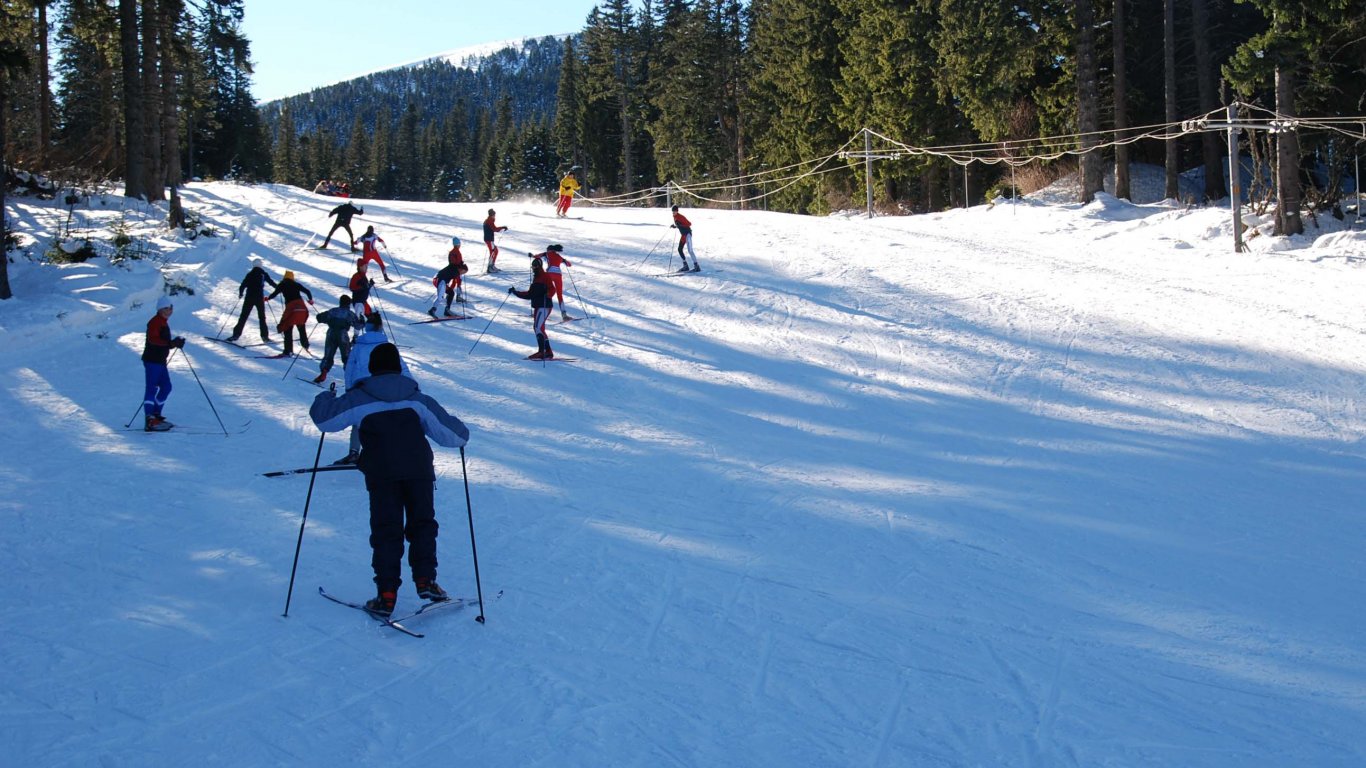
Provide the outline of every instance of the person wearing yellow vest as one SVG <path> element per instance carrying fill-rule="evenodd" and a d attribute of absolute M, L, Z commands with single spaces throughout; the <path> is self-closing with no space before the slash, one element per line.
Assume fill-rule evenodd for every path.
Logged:
<path fill-rule="evenodd" d="M 559 196 L 556 208 L 557 217 L 565 218 L 569 209 L 574 195 L 581 187 L 575 176 L 574 170 L 569 170 L 562 179 L 559 186 Z"/>

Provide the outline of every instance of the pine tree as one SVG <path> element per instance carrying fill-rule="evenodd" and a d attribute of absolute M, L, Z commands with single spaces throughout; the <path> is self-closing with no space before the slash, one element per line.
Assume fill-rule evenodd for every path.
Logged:
<path fill-rule="evenodd" d="M 353 118 L 346 145 L 342 172 L 346 181 L 352 185 L 353 194 L 364 197 L 371 196 L 369 170 L 372 164 L 369 136 L 360 115 L 356 114 Z"/>
<path fill-rule="evenodd" d="M 393 194 L 397 199 L 412 200 L 423 199 L 428 185 L 422 183 L 420 176 L 421 162 L 418 131 L 421 120 L 421 114 L 416 102 L 410 100 L 401 115 L 394 137 L 393 151 L 394 167 L 394 187 Z"/>
<path fill-rule="evenodd" d="M 380 119 L 376 124 L 371 149 L 371 163 L 367 172 L 372 188 L 372 195 L 377 198 L 392 199 L 396 190 L 392 143 L 392 126 L 388 121 Z"/>
<path fill-rule="evenodd" d="M 940 30 L 933 38 L 941 63 L 940 87 L 945 99 L 955 101 L 982 141 L 993 141 L 1070 133 L 1075 121 L 1075 91 L 1064 65 L 1075 58 L 1065 9 L 1043 0 L 1001 4 L 995 0 L 938 0 Z"/>
<path fill-rule="evenodd" d="M 844 64 L 835 90 L 839 97 L 834 109 L 842 124 L 853 127 L 867 127 L 917 145 L 933 146 L 957 142 L 959 115 L 940 101 L 935 81 L 940 62 L 931 41 L 938 19 L 932 8 L 890 0 L 839 0 L 841 43 Z M 929 156 L 874 164 L 875 200 L 886 203 L 907 199 L 919 210 L 933 210 L 944 195 L 943 186 L 950 163 Z"/>
<path fill-rule="evenodd" d="M 1128 0 L 1113 0 L 1112 44 L 1113 66 L 1112 74 L 1113 82 L 1112 94 L 1115 136 L 1120 143 L 1116 144 L 1114 152 L 1114 188 L 1116 198 L 1131 199 L 1131 182 L 1128 144 L 1123 142 L 1129 128 L 1128 117 L 1128 107 L 1127 20 L 1126 7 Z"/>
<path fill-rule="evenodd" d="M 58 107 L 55 131 L 55 163 L 100 179 L 115 174 L 122 168 L 122 147 L 119 137 L 122 121 L 118 108 L 120 103 L 117 77 L 118 49 L 118 19 L 110 8 L 97 0 L 69 0 L 59 11 L 56 40 L 60 55 L 56 66 Z"/>
<path fill-rule="evenodd" d="M 645 105 L 636 61 L 640 55 L 635 19 L 629 0 L 607 0 L 591 13 L 583 37 L 585 56 L 584 104 L 587 114 L 581 135 L 585 143 L 588 163 L 599 180 L 605 180 L 615 191 L 630 191 L 636 187 L 634 141 L 638 127 L 635 121 Z"/>
<path fill-rule="evenodd" d="M 272 180 L 276 183 L 303 186 L 303 173 L 301 166 L 299 143 L 295 130 L 291 111 L 287 108 L 282 111 L 276 132 L 272 162 Z"/>
<path fill-rule="evenodd" d="M 838 99 L 834 89 L 843 62 L 839 50 L 836 23 L 838 16 L 834 0 L 754 0 L 751 6 L 752 21 L 750 58 L 752 74 L 746 100 L 750 129 L 748 168 L 750 172 L 771 168 L 783 168 L 829 154 L 846 140 L 852 130 L 837 123 L 830 107 Z M 815 176 L 790 182 L 772 198 L 782 207 L 796 212 L 825 213 L 832 207 L 828 194 L 838 189 L 827 176 Z"/>
<path fill-rule="evenodd" d="M 582 165 L 585 160 L 583 153 L 583 130 L 585 108 L 581 99 L 581 69 L 573 38 L 569 38 L 564 45 L 557 93 L 554 126 L 554 145 L 558 155 L 572 166 Z"/>
<path fill-rule="evenodd" d="M 1096 147 L 1101 143 L 1099 133 L 1100 128 L 1099 109 L 1100 103 L 1096 46 L 1096 28 L 1095 11 L 1091 0 L 1074 0 L 1076 36 L 1076 74 L 1077 130 L 1080 135 L 1080 202 L 1087 203 L 1093 201 L 1095 193 L 1103 190 L 1102 158 Z"/>
<path fill-rule="evenodd" d="M 0 182 L 0 215 L 0 300 L 7 300 L 13 297 L 8 275 L 8 257 L 4 250 L 9 240 L 10 231 L 8 218 L 4 214 L 4 201 L 8 175 L 8 154 L 7 113 L 10 107 L 10 94 L 14 82 L 30 65 L 28 53 L 21 37 L 14 34 L 19 28 L 16 17 L 7 6 L 0 5 Z"/>
<path fill-rule="evenodd" d="M 145 170 L 145 157 L 142 150 L 145 130 L 145 118 L 138 29 L 137 0 L 119 0 L 119 19 L 124 121 L 125 196 L 135 198 L 145 198 L 147 194 Z"/>
<path fill-rule="evenodd" d="M 1201 114 L 1209 114 L 1215 111 L 1219 106 L 1216 88 L 1216 78 L 1210 32 L 1208 0 L 1190 0 L 1192 18 L 1191 33 L 1195 55 L 1196 67 L 1195 77 Z M 1204 132 L 1201 136 L 1205 194 L 1206 200 L 1214 200 L 1226 196 L 1221 160 L 1222 150 L 1218 133 Z"/>

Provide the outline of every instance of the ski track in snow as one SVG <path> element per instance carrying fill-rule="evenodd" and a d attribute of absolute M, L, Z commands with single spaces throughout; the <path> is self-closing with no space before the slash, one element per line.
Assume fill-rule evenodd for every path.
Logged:
<path fill-rule="evenodd" d="M 236 289 L 252 255 L 314 290 L 316 312 L 333 305 L 355 262 L 345 245 L 318 250 L 334 201 L 287 187 L 189 184 L 184 197 L 219 236 L 159 239 L 167 263 L 10 265 L 17 298 L 0 304 L 1 404 L 7 414 L 0 547 L 9 581 L 0 739 L 14 764 L 362 765 L 366 764 L 948 766 L 1358 766 L 1366 760 L 1366 658 L 1361 649 L 1365 528 L 1358 513 L 1366 423 L 1357 404 L 1366 340 L 1360 321 L 1366 239 L 1350 232 L 1232 255 L 1225 212 L 1101 201 L 1089 206 L 1019 204 L 904 218 L 798 217 L 759 212 L 696 210 L 701 274 L 662 278 L 673 249 L 666 210 L 582 208 L 558 221 L 543 203 L 498 203 L 502 275 L 467 275 L 473 322 L 421 325 L 451 235 L 461 236 L 472 264 L 486 205 L 367 201 L 352 227 L 376 226 L 397 283 L 379 282 L 374 296 L 420 386 L 472 426 L 466 463 L 483 579 L 487 624 L 469 610 L 420 618 L 421 641 L 310 595 L 319 584 L 353 600 L 370 594 L 364 483 L 350 472 L 317 476 L 288 619 L 281 615 L 309 478 L 260 478 L 265 470 L 311 465 L 320 443 L 306 410 L 318 391 L 290 380 L 319 366 L 309 354 L 293 366 L 200 338 L 230 330 L 239 307 Z M 200 381 L 226 424 L 253 423 L 231 437 L 142 435 L 121 430 L 139 403 L 141 334 L 165 274 L 196 291 L 177 296 L 172 328 L 193 341 L 172 362 L 171 421 L 214 425 Z M 561 241 L 572 263 L 565 300 L 584 320 L 549 327 L 556 352 L 578 363 L 534 365 L 517 360 L 534 346 L 525 303 L 505 293 L 528 282 L 525 255 Z M 474 595 L 460 455 L 436 448 L 442 585 L 458 595 Z M 149 234 L 160 212 L 110 197 L 74 211 L 75 225 L 99 234 L 122 215 Z M 57 231 L 66 210 L 9 197 L 6 212 L 30 233 Z M 324 464 L 345 451 L 342 436 L 322 440 Z"/>

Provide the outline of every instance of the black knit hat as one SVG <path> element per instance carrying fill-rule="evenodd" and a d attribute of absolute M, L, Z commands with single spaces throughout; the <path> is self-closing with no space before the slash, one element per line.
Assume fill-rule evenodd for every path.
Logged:
<path fill-rule="evenodd" d="M 401 362 L 397 347 L 393 343 L 386 342 L 377 345 L 371 353 L 369 361 L 369 372 L 373 375 L 384 373 L 401 373 Z"/>

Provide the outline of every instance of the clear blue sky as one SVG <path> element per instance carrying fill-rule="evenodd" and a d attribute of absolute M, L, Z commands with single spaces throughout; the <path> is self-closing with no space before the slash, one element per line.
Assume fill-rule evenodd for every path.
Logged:
<path fill-rule="evenodd" d="M 453 50 L 492 42 L 580 32 L 598 0 L 281 0 L 245 0 L 244 32 L 250 41 L 255 70 L 252 93 L 260 103 Z"/>

